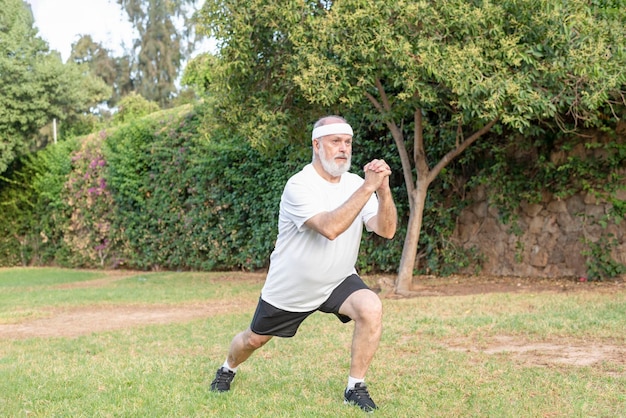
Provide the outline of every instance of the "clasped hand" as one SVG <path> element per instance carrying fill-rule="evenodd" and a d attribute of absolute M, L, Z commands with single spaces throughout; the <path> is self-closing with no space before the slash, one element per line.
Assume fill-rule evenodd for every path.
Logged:
<path fill-rule="evenodd" d="M 391 170 L 388 164 L 383 160 L 374 159 L 370 162 L 364 166 L 365 182 L 367 185 L 371 186 L 374 190 L 378 190 L 385 187 L 389 188 L 389 177 L 391 174 Z"/>

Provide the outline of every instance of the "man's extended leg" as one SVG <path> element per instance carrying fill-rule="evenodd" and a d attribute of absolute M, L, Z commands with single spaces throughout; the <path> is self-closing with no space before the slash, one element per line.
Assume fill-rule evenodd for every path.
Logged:
<path fill-rule="evenodd" d="M 253 332 L 249 328 L 233 337 L 225 364 L 217 371 L 216 376 L 211 385 L 211 390 L 217 392 L 225 392 L 230 390 L 230 384 L 234 378 L 237 367 L 251 356 L 253 352 L 267 343 L 273 336 L 269 336 L 259 335 Z"/>
<path fill-rule="evenodd" d="M 233 339 L 231 343 L 227 359 L 228 364 L 231 369 L 235 369 L 252 355 L 254 351 L 255 351 L 267 343 L 273 336 L 267 335 L 261 335 L 254 333 L 250 328 L 236 335 Z"/>

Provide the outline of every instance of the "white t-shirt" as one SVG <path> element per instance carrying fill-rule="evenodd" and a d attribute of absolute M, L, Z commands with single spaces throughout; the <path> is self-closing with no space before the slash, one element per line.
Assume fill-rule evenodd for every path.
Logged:
<path fill-rule="evenodd" d="M 322 178 L 311 164 L 309 164 L 288 180 L 281 198 L 279 216 L 278 235 L 275 248 L 271 256 L 269 271 L 261 295 L 262 299 L 276 307 L 287 311 L 302 312 L 315 310 L 327 299 L 335 288 L 348 276 L 356 272 L 355 265 L 357 259 L 363 227 L 378 212 L 378 199 L 374 193 L 350 227 L 334 240 L 330 240 L 303 224 L 309 219 L 319 213 L 333 210 L 342 205 L 365 181 L 359 176 L 351 173 L 343 174 L 339 183 L 331 183 Z"/>

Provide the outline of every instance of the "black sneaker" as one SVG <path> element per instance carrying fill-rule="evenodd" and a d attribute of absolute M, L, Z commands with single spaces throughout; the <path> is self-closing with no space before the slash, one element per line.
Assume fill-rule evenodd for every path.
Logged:
<path fill-rule="evenodd" d="M 212 383 L 210 387 L 211 391 L 216 392 L 226 392 L 230 390 L 230 385 L 235 376 L 235 372 L 229 370 L 224 367 L 217 370 L 216 376 Z"/>
<path fill-rule="evenodd" d="M 345 391 L 344 396 L 344 403 L 349 404 L 355 405 L 359 406 L 362 410 L 368 412 L 372 412 L 377 409 L 378 409 L 374 402 L 371 398 L 368 392 L 367 387 L 365 383 L 356 383 L 355 388 Z"/>

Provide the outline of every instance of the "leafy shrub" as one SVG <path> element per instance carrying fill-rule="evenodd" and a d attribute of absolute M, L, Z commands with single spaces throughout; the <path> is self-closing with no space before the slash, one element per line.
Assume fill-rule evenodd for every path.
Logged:
<path fill-rule="evenodd" d="M 30 223 L 30 216 L 33 211 L 33 191 L 29 180 L 32 176 L 31 171 L 24 167 L 22 160 L 13 163 L 5 173 L 6 176 L 0 176 L 0 266 L 25 265 L 29 262 L 32 245 L 32 229 Z"/>
<path fill-rule="evenodd" d="M 266 155 L 254 149 L 244 140 L 227 138 L 225 133 L 213 132 L 211 140 L 197 137 L 197 126 L 202 120 L 202 113 L 191 112 L 178 119 L 142 119 L 121 127 L 107 139 L 104 152 L 108 165 L 108 179 L 113 195 L 117 212 L 113 226 L 121 235 L 120 257 L 127 267 L 146 269 L 230 269 L 235 268 L 254 269 L 266 266 L 276 233 L 276 217 L 280 195 L 285 181 L 302 162 L 297 157 L 293 162 L 287 159 L 288 149 L 283 150 L 281 155 Z M 279 163 L 284 157 L 287 163 Z"/>
<path fill-rule="evenodd" d="M 139 269 L 204 270 L 266 268 L 276 238 L 279 201 L 286 180 L 311 160 L 310 144 L 277 146 L 262 151 L 222 128 L 202 105 L 194 109 L 187 106 L 142 117 L 100 133 L 54 145 L 15 164 L 0 182 L 0 265 L 33 264 L 59 264 L 68 266 L 109 267 L 122 266 Z M 451 274 L 480 260 L 480 253 L 458 247 L 450 239 L 459 212 L 464 204 L 464 191 L 473 185 L 467 180 L 478 173 L 483 173 L 478 179 L 496 188 L 493 201 L 510 208 L 511 214 L 520 198 L 531 200 L 540 183 L 565 190 L 565 177 L 573 177 L 586 188 L 589 178 L 602 179 L 602 167 L 608 162 L 612 171 L 622 166 L 625 154 L 621 145 L 606 144 L 604 164 L 589 160 L 585 166 L 570 159 L 556 169 L 543 157 L 519 165 L 511 156 L 527 155 L 518 151 L 508 152 L 509 142 L 500 146 L 475 147 L 450 166 L 431 186 L 426 204 L 418 257 L 418 271 L 433 274 Z M 371 137 L 354 141 L 353 169 L 356 173 L 371 158 L 384 158 L 392 167 L 391 185 L 399 216 L 399 227 L 394 240 L 383 239 L 373 234 L 364 234 L 357 268 L 363 272 L 395 272 L 401 256 L 409 208 L 400 162 L 392 140 L 387 134 L 370 132 Z M 615 274 L 621 268 L 600 257 L 616 246 L 613 241 L 597 246 L 589 245 L 590 273 L 599 277 Z M 623 218 L 625 204 L 613 200 L 616 218 Z M 355 127 L 357 132 L 368 132 L 367 127 Z"/>
<path fill-rule="evenodd" d="M 121 99 L 118 104 L 118 109 L 113 118 L 113 122 L 117 124 L 127 123 L 158 111 L 159 107 L 157 103 L 147 100 L 142 96 L 134 92 L 132 92 Z"/>
<path fill-rule="evenodd" d="M 582 251 L 582 255 L 586 257 L 585 264 L 587 268 L 587 273 L 589 280 L 593 280 L 600 281 L 617 277 L 626 273 L 626 266 L 618 262 L 613 259 L 613 250 L 619 245 L 616 239 L 611 233 L 600 237 L 599 241 L 595 242 L 585 238 L 582 239 L 583 243 L 587 245 L 586 249 Z"/>
<path fill-rule="evenodd" d="M 35 255 L 37 264 L 46 264 L 63 259 L 60 255 L 68 252 L 63 239 L 70 219 L 70 208 L 64 191 L 72 169 L 72 161 L 71 156 L 76 150 L 80 144 L 78 140 L 69 140 L 48 147 L 34 156 L 29 164 L 36 173 L 32 180 L 32 184 L 36 203 L 33 212 L 33 219 L 36 223 L 34 232 L 41 240 L 38 251 Z"/>
<path fill-rule="evenodd" d="M 63 235 L 69 216 L 68 207 L 63 197 L 63 190 L 71 169 L 70 155 L 77 146 L 77 141 L 69 140 L 57 144 L 23 158 L 12 169 L 3 180 L 4 184 L 0 185 L 0 200 L 2 207 L 0 214 L 0 265 L 11 265 L 46 264 L 55 260 L 63 246 Z"/>
<path fill-rule="evenodd" d="M 202 107 L 190 110 L 162 112 L 134 120 L 109 131 L 87 137 L 59 156 L 63 166 L 38 177 L 35 194 L 40 204 L 55 208 L 46 215 L 38 214 L 39 230 L 30 235 L 40 241 L 36 251 L 40 260 L 70 266 L 123 266 L 140 269 L 259 269 L 267 266 L 277 232 L 277 219 L 280 196 L 287 179 L 311 160 L 310 144 L 275 147 L 270 151 L 253 148 L 245 139 L 232 136 L 229 132 L 214 128 L 205 135 L 199 135 L 207 119 Z M 401 255 L 408 214 L 408 205 L 397 153 L 390 138 L 383 136 L 378 140 L 358 142 L 355 147 L 352 166 L 355 172 L 372 158 L 385 158 L 395 169 L 391 181 L 401 223 L 395 239 L 390 241 L 371 234 L 364 234 L 357 268 L 362 272 L 395 271 Z M 45 164 L 60 164 L 47 158 L 37 170 L 46 173 Z M 428 229 L 442 222 L 442 217 L 432 216 Z M 445 256 L 445 252 L 432 252 L 438 257 Z M 35 248 L 28 243 L 23 248 Z"/>
<path fill-rule="evenodd" d="M 104 266 L 115 240 L 116 231 L 111 228 L 115 209 L 113 203 L 113 199 L 105 178 L 106 172 L 106 164 L 101 147 L 101 143 L 106 137 L 106 131 L 99 134 L 93 134 L 83 139 L 78 150 L 71 155 L 72 170 L 64 189 L 63 194 L 70 213 L 68 224 L 64 231 L 64 242 L 69 250 L 67 262 L 71 265 L 84 267 Z"/>

